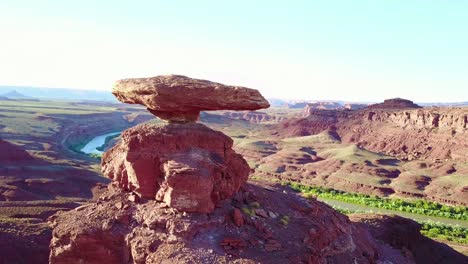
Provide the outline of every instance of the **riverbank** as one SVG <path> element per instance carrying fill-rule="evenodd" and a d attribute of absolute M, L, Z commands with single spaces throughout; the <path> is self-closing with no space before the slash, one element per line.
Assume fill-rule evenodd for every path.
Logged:
<path fill-rule="evenodd" d="M 97 136 L 92 139 L 83 146 L 84 147 L 79 150 L 82 152 L 89 155 L 94 154 L 99 155 L 103 153 L 104 152 L 100 150 L 97 148 L 101 148 L 106 142 L 106 140 L 120 134 L 122 132 L 112 132 L 106 134 Z"/>

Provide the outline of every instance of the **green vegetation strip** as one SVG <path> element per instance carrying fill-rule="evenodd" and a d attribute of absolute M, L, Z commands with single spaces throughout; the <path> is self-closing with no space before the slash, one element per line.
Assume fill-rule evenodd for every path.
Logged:
<path fill-rule="evenodd" d="M 416 221 L 421 224 L 421 231 L 420 229 L 421 234 L 434 239 L 438 239 L 457 243 L 462 244 L 468 244 L 468 229 L 463 227 L 443 224 L 434 222 L 429 220 L 430 221 Z M 345 214 L 362 213 L 369 213 L 364 211 L 344 209 L 337 207 L 332 207 L 341 213 Z"/>
<path fill-rule="evenodd" d="M 430 216 L 442 217 L 459 220 L 468 220 L 468 207 L 460 206 L 448 206 L 429 201 L 421 200 L 408 200 L 392 198 L 384 198 L 355 193 L 351 193 L 320 187 L 307 186 L 296 183 L 286 182 L 281 185 L 286 185 L 297 191 L 302 193 L 306 196 L 312 196 L 325 198 L 372 207 L 390 210 L 406 212 Z"/>
<path fill-rule="evenodd" d="M 468 229 L 463 227 L 455 226 L 443 225 L 438 223 L 430 222 L 422 222 L 421 233 L 426 236 L 433 238 L 450 241 L 463 244 L 468 244 Z"/>

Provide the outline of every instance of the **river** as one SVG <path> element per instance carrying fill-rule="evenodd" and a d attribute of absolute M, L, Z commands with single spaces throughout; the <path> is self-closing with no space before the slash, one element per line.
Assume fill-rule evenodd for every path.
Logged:
<path fill-rule="evenodd" d="M 105 140 L 107 137 L 115 135 L 120 134 L 120 132 L 114 132 L 110 133 L 102 135 L 95 137 L 86 144 L 81 150 L 83 152 L 87 154 L 101 154 L 104 152 L 97 150 L 97 148 L 102 146 L 105 142 Z"/>

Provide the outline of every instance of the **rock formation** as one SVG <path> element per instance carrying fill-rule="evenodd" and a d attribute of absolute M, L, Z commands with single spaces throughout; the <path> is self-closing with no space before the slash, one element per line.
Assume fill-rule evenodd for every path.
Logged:
<path fill-rule="evenodd" d="M 269 107 L 267 103 L 257 91 L 245 88 L 229 87 L 206 81 L 196 80 L 181 76 L 162 76 L 148 79 L 130 79 L 118 82 L 114 94 L 124 102 L 145 104 L 154 114 L 171 122 L 162 124 L 144 124 L 123 131 L 121 142 L 103 155 L 102 172 L 113 181 L 97 202 L 81 206 L 71 211 L 58 213 L 49 219 L 54 232 L 50 247 L 50 263 L 266 263 L 345 263 L 351 260 L 355 263 L 414 263 L 398 250 L 377 242 L 364 227 L 350 222 L 348 218 L 315 199 L 306 199 L 291 192 L 287 187 L 259 182 L 246 183 L 250 170 L 245 160 L 232 150 L 233 141 L 226 135 L 194 122 L 198 117 L 199 111 L 221 109 L 255 109 Z"/>
<path fill-rule="evenodd" d="M 250 170 L 245 160 L 231 149 L 233 142 L 228 136 L 197 123 L 171 123 L 167 124 L 139 125 L 123 132 L 121 142 L 103 155 L 102 164 L 104 174 L 117 183 L 122 189 L 135 192 L 141 198 L 155 199 L 166 202 L 170 206 L 179 210 L 190 212 L 211 212 L 220 200 L 231 197 L 246 181 Z"/>
<path fill-rule="evenodd" d="M 179 75 L 168 75 L 149 78 L 127 79 L 118 81 L 114 86 L 112 93 L 121 101 L 125 103 L 136 104 L 140 104 L 146 106 L 150 112 L 162 119 L 174 122 L 192 122 L 198 120 L 200 111 L 219 110 L 256 110 L 269 107 L 269 104 L 257 90 L 247 88 L 238 86 L 230 86 L 205 80 L 195 79 Z"/>
<path fill-rule="evenodd" d="M 225 85 L 204 80 L 193 79 L 178 75 L 170 75 L 148 78 L 119 80 L 114 87 L 113 94 L 121 101 L 127 103 L 138 103 L 147 107 L 150 112 L 161 118 L 169 121 L 169 123 L 137 126 L 122 132 L 122 142 L 104 154 L 102 161 L 103 173 L 125 191 L 132 191 L 142 198 L 155 199 L 166 202 L 170 207 L 183 211 L 206 213 L 212 212 L 218 202 L 232 196 L 246 181 L 250 170 L 246 161 L 232 150 L 233 141 L 221 132 L 215 131 L 201 124 L 193 123 L 198 119 L 200 111 L 229 109 L 252 110 L 269 107 L 268 103 L 257 90 L 241 87 Z"/>

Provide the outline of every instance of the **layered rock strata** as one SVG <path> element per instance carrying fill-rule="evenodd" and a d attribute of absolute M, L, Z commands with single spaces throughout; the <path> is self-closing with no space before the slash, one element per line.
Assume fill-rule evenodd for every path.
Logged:
<path fill-rule="evenodd" d="M 215 131 L 201 124 L 194 123 L 198 118 L 201 110 L 254 110 L 269 107 L 268 103 L 257 90 L 243 87 L 225 85 L 204 80 L 194 79 L 179 75 L 169 75 L 149 78 L 119 80 L 114 86 L 113 93 L 121 102 L 143 104 L 153 114 L 170 123 L 137 126 L 123 132 L 121 142 L 103 155 L 102 170 L 105 175 L 117 183 L 119 187 L 126 191 L 132 191 L 141 198 L 161 200 L 171 207 L 182 211 L 208 213 L 212 211 L 217 203 L 224 199 L 229 198 L 246 182 L 250 170 L 246 161 L 232 150 L 233 141 L 221 132 Z"/>
<path fill-rule="evenodd" d="M 137 126 L 124 131 L 120 143 L 104 154 L 102 160 L 102 170 L 105 175 L 117 183 L 119 187 L 126 191 L 132 191 L 142 198 L 153 199 L 166 202 L 169 206 L 179 210 L 190 212 L 211 212 L 219 201 L 231 197 L 246 182 L 250 169 L 244 159 L 232 150 L 233 141 L 227 136 L 220 132 L 211 129 L 202 124 L 194 123 L 186 123 L 182 124 L 146 124 Z"/>
<path fill-rule="evenodd" d="M 468 158 L 466 150 L 468 143 L 466 135 L 468 131 L 468 108 L 444 108 L 404 109 L 392 109 L 366 108 L 352 111 L 315 110 L 309 112 L 305 118 L 284 120 L 271 129 L 275 134 L 281 137 L 302 136 L 317 134 L 326 130 L 332 130 L 336 132 L 344 143 L 353 143 L 373 151 L 385 153 L 404 159 L 438 159 L 442 160 L 451 159 L 467 162 Z"/>
<path fill-rule="evenodd" d="M 148 78 L 125 79 L 116 82 L 112 93 L 121 101 L 125 103 L 144 105 L 153 114 L 162 119 L 172 122 L 193 122 L 199 119 L 200 111 L 221 110 L 256 110 L 269 107 L 269 103 L 257 90 L 238 86 L 231 86 L 205 80 L 195 79 L 180 75 L 166 75 Z"/>

